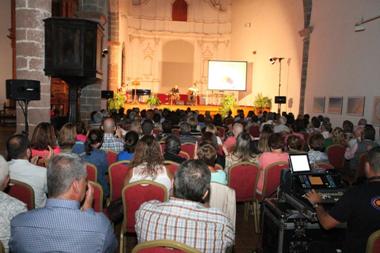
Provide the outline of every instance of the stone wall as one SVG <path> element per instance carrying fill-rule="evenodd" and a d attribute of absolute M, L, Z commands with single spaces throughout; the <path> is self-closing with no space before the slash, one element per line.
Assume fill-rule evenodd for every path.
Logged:
<path fill-rule="evenodd" d="M 39 122 L 45 121 L 50 122 L 50 78 L 45 75 L 43 70 L 44 66 L 44 52 L 45 48 L 44 41 L 44 26 L 43 19 L 47 18 L 51 16 L 51 0 L 16 0 L 16 73 L 17 79 L 26 79 L 39 80 L 41 83 L 41 101 L 32 101 L 29 106 L 29 117 L 30 134 Z M 20 107 L 17 105 L 17 132 L 24 130 L 24 118 Z"/>

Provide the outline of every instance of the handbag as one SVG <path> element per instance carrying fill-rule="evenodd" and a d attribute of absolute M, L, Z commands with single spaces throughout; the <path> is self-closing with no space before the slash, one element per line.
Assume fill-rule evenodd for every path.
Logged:
<path fill-rule="evenodd" d="M 108 215 L 111 221 L 115 224 L 121 223 L 123 219 L 123 203 L 121 198 L 110 202 L 110 203 L 107 209 L 108 211 Z"/>

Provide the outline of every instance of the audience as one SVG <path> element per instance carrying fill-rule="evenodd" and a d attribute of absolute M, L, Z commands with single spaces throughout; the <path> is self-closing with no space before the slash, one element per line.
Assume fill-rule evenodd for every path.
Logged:
<path fill-rule="evenodd" d="M 33 157 L 37 156 L 44 159 L 49 156 L 50 152 L 49 151 L 51 147 L 54 151 L 54 155 L 60 153 L 60 148 L 58 145 L 54 128 L 53 127 L 50 123 L 44 122 L 40 122 L 35 128 L 30 142 L 32 154 L 31 153 L 32 157 Z"/>
<path fill-rule="evenodd" d="M 142 180 L 151 180 L 158 183 L 164 185 L 169 194 L 172 188 L 172 177 L 173 177 L 163 164 L 163 157 L 158 142 L 150 135 L 146 135 L 140 139 L 137 143 L 134 156 L 132 160 L 129 165 L 130 169 L 124 180 L 124 185 L 137 181 Z"/>
<path fill-rule="evenodd" d="M 76 142 L 77 133 L 75 124 L 71 123 L 68 123 L 64 124 L 59 132 L 58 141 L 60 148 L 62 153 L 71 153 L 74 145 Z"/>
<path fill-rule="evenodd" d="M 215 167 L 217 157 L 217 153 L 215 148 L 211 144 L 205 143 L 204 144 L 200 144 L 197 149 L 197 159 L 204 161 L 207 165 L 209 169 L 211 172 L 211 182 L 214 182 L 219 183 L 225 185 L 227 184 L 227 177 L 225 171 L 221 170 L 217 170 Z"/>
<path fill-rule="evenodd" d="M 186 159 L 177 155 L 180 153 L 181 149 L 181 145 L 180 141 L 178 137 L 174 135 L 170 135 L 165 139 L 165 143 L 164 160 L 171 161 L 178 163 L 181 163 L 185 161 Z"/>
<path fill-rule="evenodd" d="M 80 155 L 84 160 L 91 164 L 95 165 L 97 169 L 97 180 L 101 185 L 103 189 L 105 197 L 109 196 L 109 187 L 108 183 L 106 179 L 106 174 L 108 171 L 108 162 L 106 152 L 100 149 L 103 142 L 103 134 L 101 130 L 95 129 L 90 130 L 86 141 L 84 145 L 85 147 L 85 153 Z"/>
<path fill-rule="evenodd" d="M 259 193 L 262 193 L 264 180 L 264 171 L 267 167 L 269 165 L 276 162 L 288 162 L 288 157 L 289 159 L 288 153 L 283 151 L 284 147 L 284 140 L 280 133 L 275 133 L 271 135 L 270 134 L 268 141 L 269 146 L 270 148 L 270 152 L 265 152 L 260 155 L 258 160 L 260 172 L 256 191 Z"/>
<path fill-rule="evenodd" d="M 289 135 L 288 135 L 286 140 L 288 149 L 288 153 L 291 154 L 303 153 L 305 152 L 303 146 L 304 148 L 304 143 L 303 139 L 300 138 L 300 136 L 293 134 Z"/>
<path fill-rule="evenodd" d="M 233 149 L 236 143 L 237 136 L 241 133 L 242 133 L 244 129 L 242 124 L 238 122 L 235 122 L 232 126 L 232 130 L 233 136 L 228 137 L 225 141 L 223 145 L 225 149 L 229 152 L 231 152 Z"/>
<path fill-rule="evenodd" d="M 124 149 L 124 143 L 122 139 L 121 138 L 120 129 L 118 132 L 117 130 L 115 122 L 112 118 L 108 117 L 103 120 L 102 129 L 104 132 L 103 143 L 101 147 L 102 150 L 111 150 L 118 153 Z"/>
<path fill-rule="evenodd" d="M 10 236 L 10 224 L 12 219 L 19 213 L 27 211 L 26 204 L 10 196 L 3 191 L 8 187 L 9 177 L 9 170 L 8 165 L 4 158 L 0 154 L 0 241 L 3 245 L 6 253 L 10 252 L 8 248 L 8 243 Z"/>
<path fill-rule="evenodd" d="M 180 168 L 175 177 L 174 189 L 174 197 L 168 201 L 163 203 L 155 200 L 144 203 L 136 213 L 136 231 L 139 244 L 144 241 L 161 240 L 174 240 L 180 242 L 197 249 L 201 252 L 226 252 L 226 249 L 232 246 L 234 242 L 235 232 L 230 220 L 220 209 L 212 208 L 208 208 L 204 205 L 210 193 L 211 172 L 203 161 L 195 160 L 191 160 L 183 163 Z"/>
<path fill-rule="evenodd" d="M 132 160 L 134 155 L 136 145 L 139 139 L 139 136 L 137 132 L 133 131 L 128 131 L 130 132 L 127 132 L 124 138 L 124 150 L 119 153 L 117 159 L 117 161 L 128 160 Z"/>
<path fill-rule="evenodd" d="M 35 208 L 45 207 L 47 188 L 47 181 L 46 168 L 38 166 L 28 161 L 31 157 L 31 151 L 30 144 L 28 138 L 24 135 L 13 135 L 8 139 L 7 143 L 7 147 L 9 171 L 10 178 L 23 182 L 29 185 L 33 188 L 35 197 Z M 51 149 L 49 156 L 46 158 L 49 159 L 53 152 Z"/>
<path fill-rule="evenodd" d="M 328 162 L 328 158 L 326 153 L 324 151 L 324 139 L 322 134 L 317 132 L 313 134 L 312 134 L 309 139 L 309 150 L 308 154 L 309 162 L 312 164 L 319 162 Z"/>
<path fill-rule="evenodd" d="M 191 126 L 189 123 L 185 122 L 181 122 L 179 126 L 180 128 L 180 140 L 181 144 L 186 143 L 194 143 L 197 141 L 197 137 L 191 134 Z"/>
<path fill-rule="evenodd" d="M 11 237 L 9 245 L 12 252 L 115 252 L 117 246 L 117 242 L 111 224 L 104 214 L 100 213 L 95 213 L 92 208 L 93 196 L 93 189 L 91 185 L 86 182 L 86 172 L 85 165 L 77 155 L 73 154 L 61 154 L 53 157 L 49 163 L 47 171 L 49 195 L 49 198 L 44 208 L 36 209 L 21 214 L 15 217 L 11 223 Z M 80 205 L 83 200 L 82 207 Z"/>
<path fill-rule="evenodd" d="M 238 163 L 243 162 L 250 162 L 255 163 L 257 162 L 257 158 L 256 154 L 253 153 L 250 148 L 251 138 L 249 134 L 244 132 L 238 135 L 236 145 L 231 153 L 230 152 L 229 154 L 227 150 L 224 151 L 227 152 L 226 157 L 226 164 L 225 169 L 228 175 L 229 169 L 230 167 Z"/>

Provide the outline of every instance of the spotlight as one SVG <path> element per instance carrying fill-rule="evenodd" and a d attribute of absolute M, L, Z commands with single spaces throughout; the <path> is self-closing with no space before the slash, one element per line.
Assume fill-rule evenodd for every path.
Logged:
<path fill-rule="evenodd" d="M 109 52 L 108 53 L 108 48 L 104 48 L 102 51 L 102 57 L 105 57 Z"/>
<path fill-rule="evenodd" d="M 276 57 L 271 57 L 269 60 L 271 64 L 274 64 L 278 58 Z"/>

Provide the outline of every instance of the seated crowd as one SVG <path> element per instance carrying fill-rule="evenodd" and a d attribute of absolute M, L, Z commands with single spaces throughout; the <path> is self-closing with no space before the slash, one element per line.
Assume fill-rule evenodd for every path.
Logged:
<path fill-rule="evenodd" d="M 208 206 L 211 182 L 228 186 L 230 168 L 242 162 L 252 163 L 260 169 L 255 192 L 262 193 L 264 185 L 264 171 L 272 164 L 278 162 L 288 162 L 289 153 L 307 153 L 312 166 L 317 167 L 320 162 L 329 162 L 327 151 L 331 145 L 341 145 L 345 148 L 346 172 L 352 182 L 358 179 L 361 157 L 378 145 L 375 128 L 363 119 L 355 126 L 351 121 L 345 121 L 342 126 L 333 128 L 328 118 L 321 116 L 310 118 L 308 114 L 295 117 L 290 113 L 275 114 L 265 112 L 258 116 L 251 112 L 245 118 L 244 111 L 239 111 L 236 117 L 229 116 L 223 119 L 220 113 L 212 117 L 209 112 L 203 115 L 189 109 L 185 111 L 154 110 L 140 111 L 136 108 L 114 118 L 105 114 L 100 125 L 94 124 L 87 129 L 82 121 L 76 124 L 68 123 L 57 129 L 45 121 L 36 126 L 30 140 L 25 135 L 12 135 L 7 142 L 7 163 L 0 155 L 0 239 L 6 251 L 25 252 L 69 251 L 74 252 L 114 252 L 118 245 L 109 219 L 103 213 L 95 213 L 92 208 L 94 189 L 87 181 L 86 162 L 97 168 L 97 178 L 106 199 L 111 195 L 108 169 L 113 162 L 124 162 L 130 168 L 123 181 L 123 186 L 142 180 L 154 181 L 165 187 L 169 198 L 167 202 L 152 201 L 144 203 L 136 213 L 136 234 L 139 242 L 164 239 L 176 240 L 204 252 L 223 252 L 234 244 L 235 233 L 234 222 L 222 210 Z M 27 211 L 25 204 L 11 197 L 5 193 L 9 178 L 23 182 L 31 186 L 34 192 L 36 209 Z M 166 167 L 168 163 L 179 164 L 176 173 Z M 109 153 L 115 154 L 115 160 L 110 160 Z M 93 113 L 94 117 L 99 121 L 99 113 Z M 213 225 L 212 230 L 206 228 Z M 190 150 L 183 147 L 189 146 Z"/>

